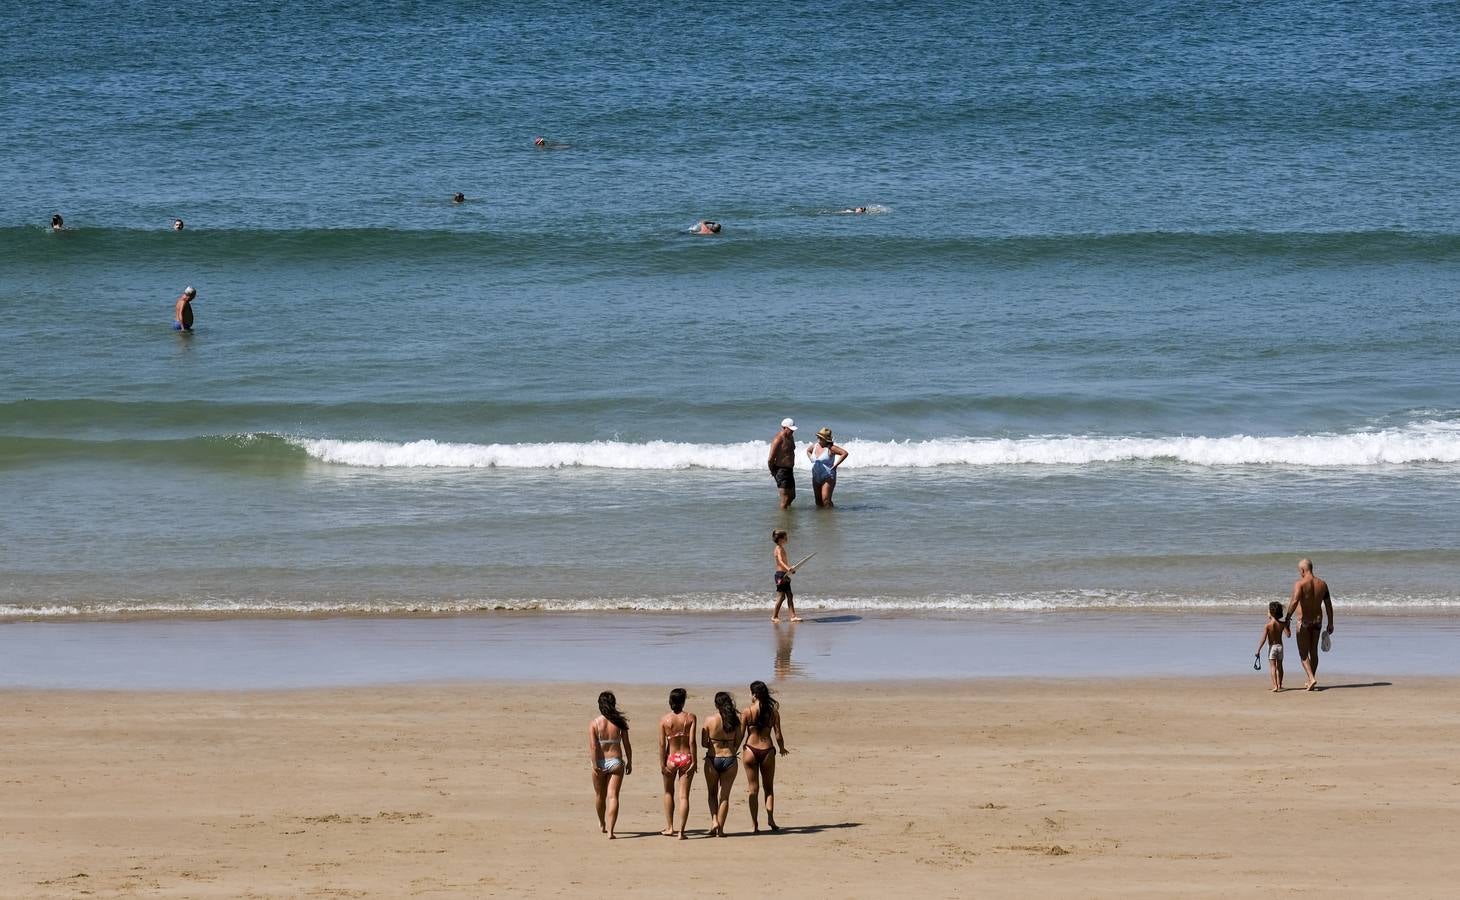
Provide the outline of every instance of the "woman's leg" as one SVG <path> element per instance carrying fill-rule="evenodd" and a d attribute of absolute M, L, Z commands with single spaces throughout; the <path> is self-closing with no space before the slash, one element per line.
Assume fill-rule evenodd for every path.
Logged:
<path fill-rule="evenodd" d="M 662 774 L 663 782 L 663 792 L 662 803 L 667 827 L 660 833 L 670 837 L 673 833 L 673 813 L 675 784 L 676 778 L 675 774 Z"/>
<path fill-rule="evenodd" d="M 813 479 L 812 486 L 815 505 L 819 508 L 825 506 L 825 482 Z"/>
<path fill-rule="evenodd" d="M 832 496 L 835 489 L 836 483 L 835 479 L 831 479 L 824 482 L 822 486 L 822 505 L 826 507 L 833 507 Z"/>
<path fill-rule="evenodd" d="M 748 747 L 742 751 L 742 763 L 747 777 L 748 797 L 748 804 L 754 833 L 759 833 L 759 803 L 760 769 L 751 750 Z"/>
<path fill-rule="evenodd" d="M 689 800 L 694 774 L 694 770 L 686 770 L 678 779 L 677 785 L 678 799 L 678 816 L 677 829 L 680 839 L 685 839 L 685 830 L 689 813 Z"/>
<path fill-rule="evenodd" d="M 710 834 L 714 836 L 716 832 L 718 815 L 719 773 L 707 760 L 705 767 L 705 772 L 708 804 L 711 821 Z"/>
<path fill-rule="evenodd" d="M 777 753 L 773 749 L 760 765 L 760 778 L 764 795 L 767 824 L 771 831 L 778 831 L 774 816 L 774 779 Z"/>
<path fill-rule="evenodd" d="M 622 780 L 622 768 L 610 774 L 607 779 L 606 818 L 607 833 L 610 839 L 615 839 L 614 831 L 618 814 L 619 798 L 619 791 Z"/>
<path fill-rule="evenodd" d="M 720 774 L 718 796 L 718 809 L 716 823 L 717 834 L 721 837 L 725 836 L 724 828 L 728 815 L 733 784 L 737 773 L 738 765 L 733 765 L 725 772 Z"/>
<path fill-rule="evenodd" d="M 595 769 L 592 774 L 593 785 L 595 793 L 595 808 L 601 829 L 604 833 L 608 832 L 605 820 L 607 779 L 604 774 Z"/>

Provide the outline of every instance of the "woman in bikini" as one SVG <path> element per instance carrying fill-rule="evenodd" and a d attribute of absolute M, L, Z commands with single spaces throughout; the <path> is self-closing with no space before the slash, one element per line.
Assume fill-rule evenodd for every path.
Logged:
<path fill-rule="evenodd" d="M 687 694 L 684 688 L 675 688 L 669 694 L 670 712 L 660 720 L 660 762 L 663 779 L 663 807 L 667 826 L 660 834 L 685 839 L 685 828 L 689 812 L 689 796 L 694 776 L 697 770 L 693 746 L 697 725 L 697 717 L 683 710 Z M 676 800 L 679 804 L 677 829 L 674 816 Z"/>
<path fill-rule="evenodd" d="M 717 711 L 708 718 L 701 732 L 701 745 L 706 748 L 706 779 L 712 823 L 708 836 L 724 837 L 724 825 L 728 815 L 730 794 L 737 772 L 737 749 L 744 738 L 741 717 L 730 694 L 722 691 L 716 694 L 714 700 Z"/>
<path fill-rule="evenodd" d="M 613 840 L 619 804 L 618 799 L 622 778 L 632 772 L 632 749 L 629 739 L 627 718 L 617 709 L 615 694 L 605 690 L 598 697 L 598 707 L 601 714 L 589 724 L 589 750 L 597 814 L 602 831 Z"/>
<path fill-rule="evenodd" d="M 774 820 L 774 779 L 777 749 L 771 743 L 772 732 L 781 755 L 787 755 L 777 702 L 772 696 L 766 684 L 758 680 L 750 684 L 752 700 L 745 714 L 745 742 L 742 759 L 747 776 L 749 795 L 749 805 L 754 831 L 759 833 L 758 794 L 763 787 L 767 822 L 771 832 L 780 831 Z"/>

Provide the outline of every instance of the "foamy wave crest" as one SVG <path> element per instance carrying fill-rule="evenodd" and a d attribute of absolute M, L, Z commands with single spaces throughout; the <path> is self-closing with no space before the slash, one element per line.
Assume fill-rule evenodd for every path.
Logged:
<path fill-rule="evenodd" d="M 766 595 L 756 592 L 669 595 L 656 597 L 620 596 L 530 599 L 520 598 L 485 599 L 481 598 L 337 600 L 291 600 L 212 597 L 178 601 L 123 600 L 0 604 L 0 620 L 108 619 L 119 618 L 280 618 L 366 616 L 445 616 L 499 612 L 582 613 L 668 613 L 691 614 L 742 613 L 762 615 L 766 608 Z M 1082 590 L 934 595 L 901 597 L 885 596 L 799 598 L 802 612 L 857 612 L 881 615 L 959 613 L 1038 613 L 1200 611 L 1213 613 L 1262 611 L 1272 597 L 1236 594 L 1197 596 L 1156 595 L 1133 591 L 1086 589 Z M 1356 594 L 1343 597 L 1343 609 L 1381 614 L 1417 614 L 1450 615 L 1460 612 L 1460 596 L 1385 594 Z"/>
<path fill-rule="evenodd" d="M 845 441 L 851 464 L 858 469 L 1017 466 L 1165 462 L 1207 467 L 1280 466 L 1323 468 L 1460 462 L 1460 423 L 1431 421 L 1380 430 L 1290 436 L 1160 437 L 1049 436 L 1012 439 L 957 438 L 916 441 Z M 718 444 L 653 441 L 638 443 L 614 441 L 502 444 L 449 443 L 432 440 L 396 442 L 298 438 L 290 440 L 313 458 L 341 465 L 388 468 L 496 468 L 551 469 L 576 467 L 627 470 L 672 470 L 698 468 L 729 471 L 754 471 L 766 467 L 766 443 L 758 441 Z"/>

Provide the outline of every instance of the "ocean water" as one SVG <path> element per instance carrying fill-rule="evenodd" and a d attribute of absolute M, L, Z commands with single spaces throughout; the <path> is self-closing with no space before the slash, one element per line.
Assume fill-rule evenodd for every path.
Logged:
<path fill-rule="evenodd" d="M 552 8 L 454 3 L 206 5 L 1 2 L 0 86 L 0 618 L 551 609 L 750 610 L 770 601 L 771 528 L 789 529 L 792 554 L 818 553 L 796 581 L 802 607 L 894 613 L 1245 608 L 1286 596 L 1298 555 L 1313 555 L 1343 608 L 1447 614 L 1460 609 L 1460 177 L 1460 9 L 1451 3 L 938 3 Z M 766 442 L 787 414 L 809 434 L 828 425 L 850 452 L 832 512 L 813 508 L 803 456 L 800 499 L 783 514 L 764 464 Z M 172 301 L 188 283 L 198 288 L 196 333 L 171 332 Z M 713 239 L 686 234 L 701 217 L 725 224 Z"/>

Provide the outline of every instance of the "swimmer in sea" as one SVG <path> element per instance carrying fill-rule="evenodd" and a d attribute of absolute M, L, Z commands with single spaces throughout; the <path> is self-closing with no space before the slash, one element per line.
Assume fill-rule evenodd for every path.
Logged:
<path fill-rule="evenodd" d="M 774 779 L 777 749 L 772 743 L 773 734 L 781 756 L 788 755 L 781 729 L 781 721 L 778 704 L 763 681 L 756 680 L 750 686 L 752 700 L 745 713 L 746 734 L 742 760 L 748 783 L 748 801 L 754 832 L 759 833 L 758 801 L 760 790 L 764 791 L 764 806 L 769 830 L 780 831 L 774 820 Z"/>
<path fill-rule="evenodd" d="M 50 229 L 53 231 L 60 231 L 64 229 L 64 220 L 60 214 L 53 214 L 50 223 Z"/>
<path fill-rule="evenodd" d="M 606 690 L 598 696 L 600 715 L 591 722 L 589 729 L 589 754 L 595 798 L 595 807 L 602 832 L 615 839 L 614 831 L 619 810 L 619 791 L 623 778 L 632 772 L 632 750 L 628 735 L 629 727 L 626 717 L 617 709 L 615 694 Z"/>
<path fill-rule="evenodd" d="M 466 199 L 463 193 L 458 192 L 453 195 L 452 200 L 453 204 L 459 204 L 464 203 Z"/>
<path fill-rule="evenodd" d="M 718 235 L 721 231 L 722 227 L 720 223 L 709 220 L 702 220 L 690 229 L 690 233 L 698 235 Z"/>
<path fill-rule="evenodd" d="M 193 312 L 190 305 L 196 294 L 196 290 L 191 286 L 187 286 L 180 297 L 175 301 L 175 318 L 173 330 L 181 332 L 191 332 L 194 320 Z"/>
<path fill-rule="evenodd" d="M 687 693 L 684 688 L 675 688 L 669 694 L 670 712 L 660 720 L 660 765 L 663 778 L 663 808 L 667 825 L 661 834 L 685 839 L 685 828 L 689 812 L 689 797 L 697 766 L 693 744 L 697 728 L 697 719 L 695 714 L 683 711 Z M 678 802 L 678 816 L 674 815 Z"/>
<path fill-rule="evenodd" d="M 737 751 L 743 740 L 744 735 L 741 717 L 730 694 L 722 691 L 716 694 L 714 700 L 717 712 L 709 717 L 701 732 L 701 745 L 705 748 L 706 780 L 712 824 L 708 836 L 725 837 L 724 828 L 729 809 L 729 799 L 738 768 Z"/>
<path fill-rule="evenodd" d="M 172 224 L 172 230 L 176 231 L 180 231 L 184 230 L 184 221 L 180 218 L 174 218 Z"/>
<path fill-rule="evenodd" d="M 534 137 L 533 145 L 536 149 L 545 150 L 557 150 L 568 149 L 570 145 L 547 139 L 541 136 Z"/>

